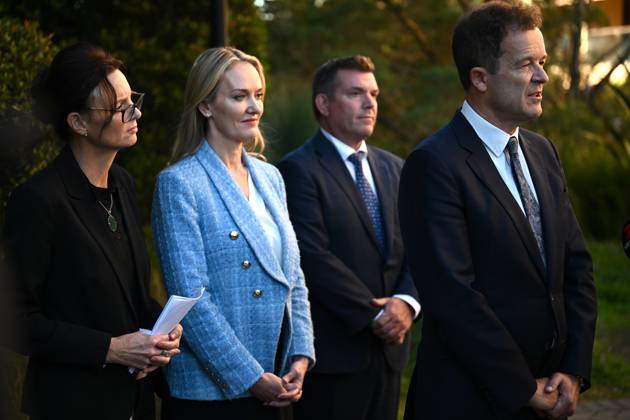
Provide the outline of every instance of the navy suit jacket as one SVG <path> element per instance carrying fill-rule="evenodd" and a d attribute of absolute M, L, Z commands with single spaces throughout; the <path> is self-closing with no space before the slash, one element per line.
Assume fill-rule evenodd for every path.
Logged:
<path fill-rule="evenodd" d="M 319 132 L 300 148 L 285 157 L 278 166 L 286 182 L 289 211 L 298 239 L 306 282 L 309 288 L 315 334 L 315 346 L 318 363 L 313 371 L 323 373 L 338 373 L 359 371 L 367 366 L 374 352 L 384 352 L 387 362 L 396 371 L 402 370 L 408 361 L 410 339 L 401 345 L 386 345 L 371 332 L 370 324 L 379 310 L 370 305 L 371 299 L 396 294 L 406 294 L 419 299 L 406 265 L 404 248 L 398 222 L 397 201 L 398 183 L 402 160 L 386 151 L 368 146 L 368 159 L 380 200 L 386 237 L 386 255 L 380 255 L 373 226 L 357 187 L 333 144 Z"/>
<path fill-rule="evenodd" d="M 556 150 L 548 140 L 528 130 L 520 129 L 520 142 L 539 199 L 547 264 L 543 263 L 528 221 L 501 178 L 482 143 L 460 111 L 449 124 L 421 143 L 406 161 L 401 177 L 399 204 L 402 230 L 413 276 L 423 300 L 424 320 L 415 373 L 407 404 L 406 419 L 468 418 L 473 419 L 515 418 L 537 418 L 534 412 L 525 407 L 536 388 L 535 379 L 559 371 L 581 376 L 589 383 L 596 314 L 595 292 L 590 257 L 568 198 L 566 182 Z"/>

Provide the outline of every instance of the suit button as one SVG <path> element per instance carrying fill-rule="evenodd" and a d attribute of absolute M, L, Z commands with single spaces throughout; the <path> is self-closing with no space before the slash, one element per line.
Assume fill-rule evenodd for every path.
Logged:
<path fill-rule="evenodd" d="M 251 266 L 251 265 L 250 261 L 246 260 L 245 260 L 241 263 L 241 267 L 246 270 L 250 268 Z"/>
<path fill-rule="evenodd" d="M 230 231 L 229 234 L 229 238 L 232 240 L 236 240 L 239 236 L 239 232 L 235 231 Z"/>
<path fill-rule="evenodd" d="M 263 295 L 263 291 L 259 289 L 255 289 L 253 293 L 253 297 L 255 298 L 259 298 Z"/>

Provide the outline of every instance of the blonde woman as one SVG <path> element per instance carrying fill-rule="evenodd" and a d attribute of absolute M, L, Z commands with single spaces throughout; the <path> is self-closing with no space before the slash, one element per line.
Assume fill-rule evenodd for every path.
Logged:
<path fill-rule="evenodd" d="M 205 286 L 204 296 L 183 321 L 188 336 L 183 342 L 180 356 L 167 371 L 167 379 L 172 397 L 168 410 L 174 418 L 219 418 L 276 419 L 290 417 L 290 404 L 301 397 L 305 372 L 314 362 L 313 334 L 309 308 L 296 239 L 287 211 L 283 181 L 275 167 L 258 159 L 265 143 L 259 129 L 265 91 L 264 74 L 259 60 L 234 48 L 215 48 L 203 52 L 193 64 L 186 86 L 184 108 L 170 166 L 160 173 L 155 192 L 153 208 L 153 229 L 168 293 L 192 296 Z"/>

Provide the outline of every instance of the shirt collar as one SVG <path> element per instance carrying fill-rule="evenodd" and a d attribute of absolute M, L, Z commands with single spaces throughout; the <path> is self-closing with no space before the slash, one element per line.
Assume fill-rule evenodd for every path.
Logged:
<path fill-rule="evenodd" d="M 359 151 L 365 152 L 364 153 L 367 158 L 368 149 L 366 144 L 364 140 L 362 141 L 358 150 L 356 150 L 344 143 L 322 128 L 320 129 L 325 138 L 326 138 L 331 142 L 338 152 L 344 162 L 348 159 L 349 156 Z"/>
<path fill-rule="evenodd" d="M 461 112 L 471 125 L 478 136 L 489 150 L 497 157 L 500 157 L 504 152 L 510 137 L 518 137 L 519 133 L 519 129 L 518 126 L 513 134 L 509 134 L 487 121 L 481 116 L 469 105 L 465 100 L 461 108 Z"/>

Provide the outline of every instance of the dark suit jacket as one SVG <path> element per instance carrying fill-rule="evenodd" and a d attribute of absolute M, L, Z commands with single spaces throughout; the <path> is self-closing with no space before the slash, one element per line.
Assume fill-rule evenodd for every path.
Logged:
<path fill-rule="evenodd" d="M 403 243 L 400 233 L 396 206 L 399 176 L 402 160 L 389 153 L 374 147 L 368 147 L 368 159 L 381 203 L 386 239 L 387 256 L 382 257 L 378 249 L 374 229 L 358 189 L 333 144 L 318 132 L 312 139 L 283 159 L 278 166 L 285 180 L 290 217 L 296 232 L 301 253 L 302 264 L 312 306 L 317 363 L 313 371 L 323 373 L 354 372 L 366 368 L 374 352 L 384 352 L 387 361 L 394 370 L 400 371 L 406 364 L 409 353 L 409 339 L 402 345 L 386 345 L 371 332 L 370 324 L 379 310 L 370 305 L 371 298 L 389 296 L 396 293 L 407 294 L 417 299 L 417 292 L 405 264 Z"/>
<path fill-rule="evenodd" d="M 523 408 L 536 389 L 535 379 L 559 371 L 581 376 L 589 382 L 596 312 L 591 260 L 568 198 L 566 183 L 556 150 L 548 140 L 530 131 L 520 129 L 520 142 L 539 198 L 547 263 L 545 268 L 527 220 L 502 180 L 481 141 L 463 115 L 458 112 L 449 124 L 420 144 L 405 163 L 401 177 L 399 204 L 402 230 L 413 276 L 423 300 L 424 322 L 415 375 L 407 406 L 406 419 L 450 419 L 537 418 L 531 410 Z"/>
<path fill-rule="evenodd" d="M 40 418 L 56 418 L 129 419 L 137 396 L 135 376 L 128 373 L 126 367 L 119 365 L 103 366 L 111 337 L 137 331 L 140 327 L 151 328 L 159 312 L 159 305 L 148 296 L 149 261 L 135 204 L 131 176 L 115 164 L 109 172 L 110 182 L 116 183 L 121 201 L 121 209 L 133 252 L 140 296 L 131 296 L 127 286 L 121 282 L 116 260 L 105 245 L 108 232 L 105 213 L 94 197 L 87 179 L 67 146 L 51 165 L 31 178 L 13 192 L 7 209 L 5 233 L 16 281 L 17 321 L 25 336 L 20 351 L 30 356 L 24 387 L 23 410 Z"/>

